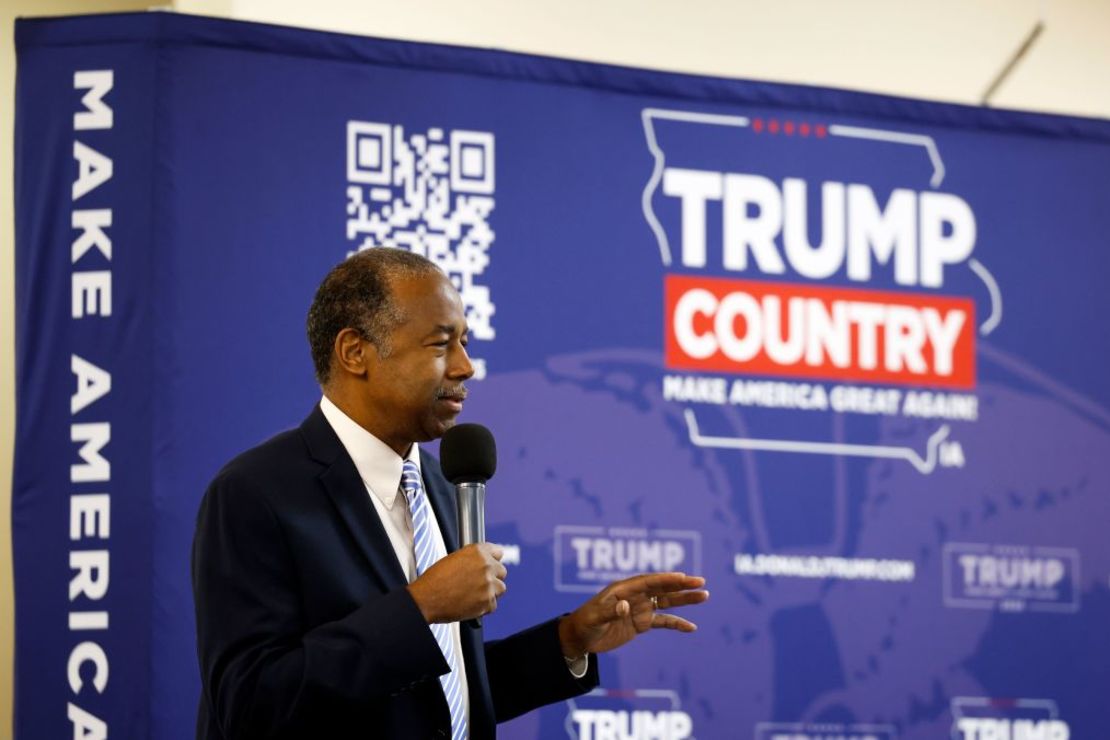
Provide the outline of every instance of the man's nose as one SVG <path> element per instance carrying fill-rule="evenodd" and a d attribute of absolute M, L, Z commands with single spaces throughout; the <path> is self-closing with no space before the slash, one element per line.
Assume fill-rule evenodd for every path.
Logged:
<path fill-rule="evenodd" d="M 474 368 L 471 362 L 465 347 L 459 344 L 457 352 L 452 353 L 452 361 L 449 365 L 448 370 L 448 377 L 466 380 L 470 378 L 474 375 Z"/>

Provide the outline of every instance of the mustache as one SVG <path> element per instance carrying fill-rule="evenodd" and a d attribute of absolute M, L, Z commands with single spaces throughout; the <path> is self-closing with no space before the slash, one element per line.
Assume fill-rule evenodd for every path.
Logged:
<path fill-rule="evenodd" d="M 460 385 L 453 388 L 441 388 L 437 391 L 436 398 L 438 400 L 448 398 L 459 400 L 465 400 L 468 394 L 466 387 L 462 385 Z"/>

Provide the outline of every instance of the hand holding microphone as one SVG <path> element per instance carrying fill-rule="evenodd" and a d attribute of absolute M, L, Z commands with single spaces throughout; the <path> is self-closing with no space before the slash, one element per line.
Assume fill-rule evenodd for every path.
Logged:
<path fill-rule="evenodd" d="M 497 600 L 506 590 L 504 580 L 508 572 L 501 563 L 502 548 L 485 542 L 484 514 L 486 482 L 496 471 L 496 447 L 490 431 L 479 424 L 459 424 L 448 430 L 441 443 L 441 464 L 445 477 L 455 484 L 458 508 L 460 549 L 440 560 L 408 587 L 428 623 L 458 621 L 477 618 L 496 609 Z"/>
<path fill-rule="evenodd" d="M 440 560 L 407 587 L 428 623 L 444 623 L 477 618 L 496 609 L 498 599 L 506 590 L 504 579 L 508 573 L 501 563 L 502 547 L 487 543 L 468 545 Z"/>

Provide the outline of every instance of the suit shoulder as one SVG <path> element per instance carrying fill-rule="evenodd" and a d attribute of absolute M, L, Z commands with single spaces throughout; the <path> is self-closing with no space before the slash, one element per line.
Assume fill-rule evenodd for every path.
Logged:
<path fill-rule="evenodd" d="M 243 487 L 267 489 L 316 472 L 319 467 L 309 457 L 307 446 L 297 429 L 291 429 L 280 433 L 256 446 L 241 453 L 224 465 L 214 478 L 209 487 L 210 490 L 226 487 Z"/>

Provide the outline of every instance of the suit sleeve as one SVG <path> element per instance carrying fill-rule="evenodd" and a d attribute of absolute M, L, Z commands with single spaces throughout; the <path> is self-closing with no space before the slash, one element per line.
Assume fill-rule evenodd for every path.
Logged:
<path fill-rule="evenodd" d="M 590 656 L 588 671 L 583 678 L 577 679 L 571 674 L 562 655 L 558 635 L 558 619 L 554 619 L 503 639 L 485 643 L 485 655 L 497 723 L 504 722 L 541 706 L 577 696 L 597 686 L 599 678 L 596 656 Z"/>
<path fill-rule="evenodd" d="M 419 609 L 405 588 L 369 597 L 363 605 L 342 619 L 308 628 L 303 622 L 296 571 L 281 523 L 255 485 L 232 474 L 222 473 L 209 487 L 199 513 L 191 561 L 204 699 L 226 738 L 312 737 L 311 721 L 354 701 L 383 700 L 449 669 Z"/>

